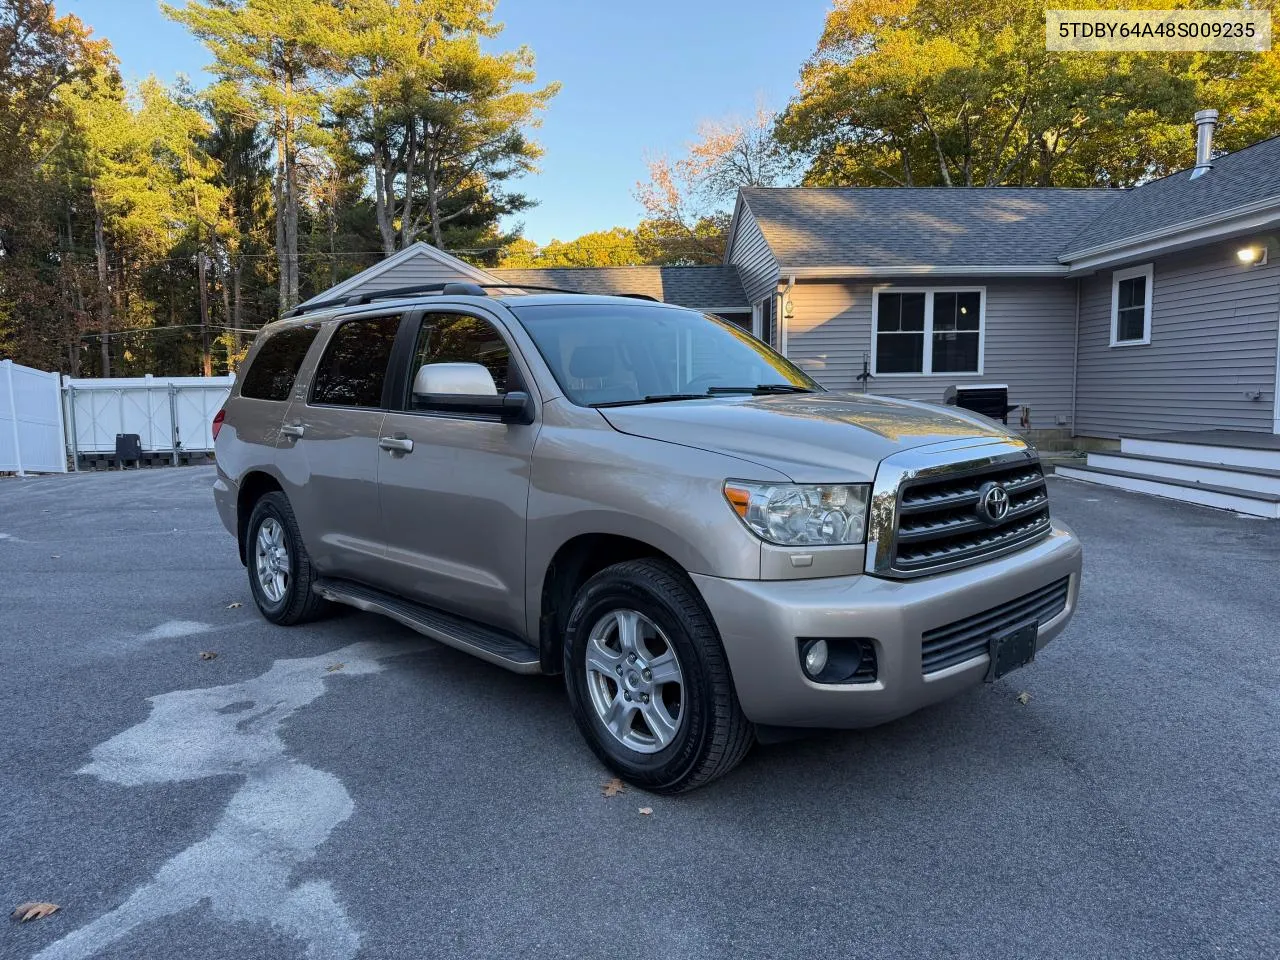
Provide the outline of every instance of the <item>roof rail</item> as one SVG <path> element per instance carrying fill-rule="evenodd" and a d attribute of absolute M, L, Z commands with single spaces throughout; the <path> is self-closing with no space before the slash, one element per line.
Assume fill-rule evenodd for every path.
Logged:
<path fill-rule="evenodd" d="M 527 290 L 571 294 L 577 294 L 581 292 L 556 287 L 532 285 L 520 283 L 492 284 L 476 284 L 468 282 L 453 281 L 445 283 L 421 284 L 361 293 L 349 296 L 300 305 L 283 314 L 282 319 L 297 317 L 313 311 L 339 306 L 357 306 L 366 305 L 377 300 L 392 299 L 432 293 L 447 296 L 487 296 L 487 290 Z"/>

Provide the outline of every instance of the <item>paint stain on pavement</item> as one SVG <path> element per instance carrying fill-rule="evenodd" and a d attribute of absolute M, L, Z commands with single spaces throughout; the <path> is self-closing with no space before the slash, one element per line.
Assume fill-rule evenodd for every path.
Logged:
<path fill-rule="evenodd" d="M 211 625 L 206 623 L 193 621 L 173 620 L 159 625 L 137 638 L 142 642 L 148 642 L 166 639 L 175 639 L 195 634 L 207 632 L 213 629 Z"/>
<path fill-rule="evenodd" d="M 245 777 L 212 833 L 173 857 L 118 907 L 38 952 L 31 960 L 68 960 L 91 957 L 146 923 L 175 915 L 207 901 L 214 915 L 226 922 L 266 924 L 305 943 L 307 957 L 316 960 L 351 960 L 359 949 L 359 937 L 329 881 L 311 881 L 291 886 L 293 870 L 310 859 L 335 828 L 351 816 L 355 805 L 339 778 L 290 758 L 278 731 L 284 720 L 325 693 L 326 667 L 338 658 L 346 665 L 341 675 L 376 673 L 382 669 L 381 660 L 422 650 L 422 645 L 361 642 L 317 657 L 276 661 L 266 673 L 242 682 L 210 688 L 170 692 L 152 698 L 149 718 L 94 748 L 92 761 L 79 771 L 124 786 L 186 781 L 231 774 Z"/>

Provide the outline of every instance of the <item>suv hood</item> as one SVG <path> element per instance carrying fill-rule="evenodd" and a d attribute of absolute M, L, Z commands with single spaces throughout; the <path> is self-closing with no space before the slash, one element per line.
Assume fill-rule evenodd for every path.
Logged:
<path fill-rule="evenodd" d="M 774 468 L 797 482 L 872 482 L 880 460 L 901 450 L 959 438 L 1009 438 L 1008 428 L 978 415 L 909 400 L 872 396 L 855 392 L 833 391 L 811 394 L 722 397 L 600 409 L 600 413 L 620 432 L 720 453 Z"/>

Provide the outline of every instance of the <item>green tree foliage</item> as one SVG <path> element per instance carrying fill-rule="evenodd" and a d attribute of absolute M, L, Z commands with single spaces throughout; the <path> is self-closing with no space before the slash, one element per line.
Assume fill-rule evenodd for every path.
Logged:
<path fill-rule="evenodd" d="M 526 46 L 504 54 L 484 51 L 480 41 L 496 38 L 502 28 L 493 21 L 494 0 L 349 0 L 336 46 L 342 57 L 342 72 L 355 80 L 334 97 L 334 110 L 357 157 L 371 169 L 377 225 L 385 254 L 424 238 L 439 247 L 468 247 L 482 237 L 493 240 L 491 228 L 499 217 L 527 208 L 531 201 L 506 187 L 510 179 L 531 171 L 542 151 L 525 133 L 558 90 L 558 83 L 530 89 L 536 78 L 532 53 Z"/>
<path fill-rule="evenodd" d="M 532 204 L 510 182 L 532 168 L 541 151 L 526 135 L 557 87 L 534 88 L 533 56 L 526 48 L 495 54 L 491 41 L 501 33 L 488 0 L 176 0 L 164 10 L 206 43 L 215 81 L 207 90 L 167 89 L 153 80 L 126 88 L 110 48 L 73 17 L 58 17 L 52 0 L 0 0 L 0 134 L 12 148 L 0 153 L 0 352 L 26 362 L 82 374 L 195 373 L 234 368 L 249 333 L 283 309 L 377 262 L 385 251 L 424 237 L 490 264 L 513 238 L 498 227 L 500 219 Z"/>
<path fill-rule="evenodd" d="M 70 359 L 63 353 L 85 322 L 85 295 L 80 286 L 73 246 L 78 225 L 73 214 L 75 191 L 71 177 L 58 168 L 57 155 L 63 148 L 73 120 L 62 96 L 70 86 L 114 63 L 107 45 L 94 39 L 76 17 L 57 17 L 51 3 L 41 0 L 8 0 L 0 5 L 0 140 L 5 146 L 0 152 L 0 353 L 49 367 Z"/>
<path fill-rule="evenodd" d="M 321 122 L 328 95 L 328 80 L 339 63 L 334 48 L 339 31 L 339 7 L 329 0 L 189 0 L 183 7 L 163 4 L 165 14 L 184 25 L 206 44 L 213 56 L 212 69 L 220 79 L 210 94 L 216 111 L 238 119 L 244 126 L 261 125 L 275 145 L 275 227 L 279 280 L 279 302 L 284 309 L 298 303 L 300 278 L 299 243 L 300 182 L 298 165 L 305 150 L 322 148 L 326 140 Z"/>
<path fill-rule="evenodd" d="M 618 266 L 642 264 L 645 260 L 635 231 L 620 226 L 609 230 L 587 233 L 576 239 L 564 242 L 556 240 L 541 248 L 528 239 L 518 238 L 506 246 L 498 265 L 502 267 L 532 268 Z"/>
<path fill-rule="evenodd" d="M 1280 77 L 1275 54 L 1066 53 L 1045 50 L 1043 5 L 1009 0 L 836 0 L 815 54 L 801 71 L 800 91 L 779 120 L 779 141 L 809 160 L 805 182 L 814 185 L 1131 185 L 1186 165 L 1194 151 L 1186 128 L 1196 107 L 1214 106 L 1231 119 L 1222 131 L 1222 146 L 1240 146 L 1276 130 Z M 1151 0 L 1145 8 L 1174 7 L 1173 0 Z"/>

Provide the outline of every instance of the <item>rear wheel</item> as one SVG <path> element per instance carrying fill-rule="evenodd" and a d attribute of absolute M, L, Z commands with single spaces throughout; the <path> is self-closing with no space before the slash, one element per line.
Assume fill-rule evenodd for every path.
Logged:
<path fill-rule="evenodd" d="M 754 731 L 739 707 L 721 642 L 710 617 L 687 576 L 667 562 L 645 559 L 615 564 L 592 577 L 578 593 L 570 613 L 564 649 L 566 683 L 574 716 L 589 744 L 604 763 L 633 784 L 659 793 L 676 793 L 700 786 L 736 767 L 754 740 Z"/>
<path fill-rule="evenodd" d="M 251 591 L 258 609 L 267 620 L 282 625 L 293 625 L 313 620 L 327 612 L 329 604 L 311 589 L 317 577 L 304 545 L 293 512 L 287 498 L 282 492 L 272 491 L 257 501 L 250 516 L 247 533 L 247 564 Z"/>

